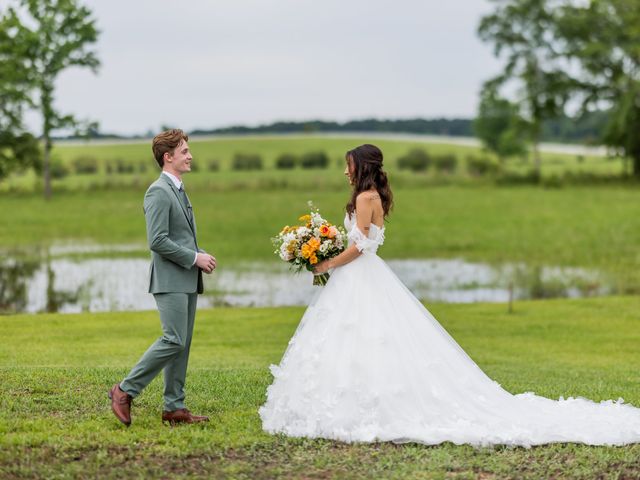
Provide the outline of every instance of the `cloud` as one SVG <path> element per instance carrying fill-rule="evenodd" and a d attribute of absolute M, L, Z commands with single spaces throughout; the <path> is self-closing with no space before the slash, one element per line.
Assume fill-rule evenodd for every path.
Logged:
<path fill-rule="evenodd" d="M 84 2 L 94 11 L 101 33 L 97 48 L 103 64 L 97 76 L 81 70 L 70 70 L 62 74 L 57 85 L 57 107 L 100 122 L 103 132 L 136 133 L 167 123 L 187 129 L 317 118 L 343 120 L 366 117 L 473 116 L 481 82 L 499 70 L 488 46 L 481 44 L 474 33 L 481 15 L 491 9 L 488 0 L 412 1 L 371 1 L 249 0 L 229 1 L 191 0 L 187 2 L 155 1 L 93 0 Z"/>

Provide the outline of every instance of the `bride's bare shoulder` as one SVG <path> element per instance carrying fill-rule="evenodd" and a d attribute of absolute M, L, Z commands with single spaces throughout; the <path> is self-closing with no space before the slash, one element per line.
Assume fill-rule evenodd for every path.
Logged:
<path fill-rule="evenodd" d="M 356 198 L 356 203 L 362 203 L 360 204 L 370 203 L 380 199 L 380 196 L 378 192 L 374 190 L 368 190 L 359 193 Z"/>

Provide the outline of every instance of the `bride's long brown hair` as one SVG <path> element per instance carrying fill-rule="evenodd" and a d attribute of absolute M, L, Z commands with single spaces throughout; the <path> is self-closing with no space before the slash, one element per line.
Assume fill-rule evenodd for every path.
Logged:
<path fill-rule="evenodd" d="M 356 200 L 357 196 L 362 192 L 373 189 L 377 190 L 382 202 L 382 206 L 384 211 L 384 217 L 386 218 L 393 205 L 393 195 L 391 191 L 386 173 L 382 170 L 383 162 L 383 154 L 379 148 L 370 144 L 365 144 L 347 152 L 345 157 L 347 162 L 351 161 L 354 169 L 350 175 L 353 183 L 353 189 L 352 196 L 349 202 L 346 206 L 347 213 L 351 216 L 355 210 Z"/>

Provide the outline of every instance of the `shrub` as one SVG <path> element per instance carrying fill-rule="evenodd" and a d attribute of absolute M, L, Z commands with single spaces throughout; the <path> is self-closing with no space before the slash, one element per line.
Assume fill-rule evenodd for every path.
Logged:
<path fill-rule="evenodd" d="M 92 156 L 87 155 L 83 155 L 74 159 L 73 164 L 73 168 L 76 174 L 93 174 L 97 173 L 98 169 L 98 162 L 96 158 Z"/>
<path fill-rule="evenodd" d="M 200 171 L 200 166 L 198 162 L 194 161 L 192 161 L 191 164 L 191 172 L 196 172 Z"/>
<path fill-rule="evenodd" d="M 427 171 L 432 162 L 431 156 L 425 150 L 416 148 L 411 150 L 406 154 L 398 159 L 398 168 L 410 170 L 416 172 Z"/>
<path fill-rule="evenodd" d="M 451 174 L 456 170 L 457 164 L 457 157 L 452 154 L 446 154 L 444 155 L 436 156 L 434 159 L 434 164 L 436 169 L 440 172 Z"/>
<path fill-rule="evenodd" d="M 138 172 L 141 173 L 145 173 L 147 170 L 147 164 L 143 162 L 137 165 Z M 193 170 L 193 165 L 192 168 Z"/>
<path fill-rule="evenodd" d="M 262 169 L 262 157 L 258 154 L 250 154 L 236 153 L 233 158 L 232 167 L 233 170 L 258 170 Z"/>
<path fill-rule="evenodd" d="M 473 176 L 478 176 L 489 175 L 497 173 L 498 169 L 498 165 L 493 162 L 489 159 L 485 157 L 476 157 L 471 155 L 467 157 L 467 169 L 469 173 Z"/>
<path fill-rule="evenodd" d="M 122 159 L 117 159 L 116 162 L 116 172 L 120 174 L 134 173 L 135 169 L 135 165 Z"/>
<path fill-rule="evenodd" d="M 306 169 L 315 168 L 326 168 L 329 163 L 329 157 L 325 152 L 321 151 L 314 152 L 308 152 L 302 155 L 300 162 L 301 166 Z"/>
<path fill-rule="evenodd" d="M 557 174 L 553 174 L 549 176 L 542 179 L 542 185 L 546 188 L 559 188 L 563 186 L 563 179 Z"/>
<path fill-rule="evenodd" d="M 279 156 L 276 160 L 275 165 L 277 169 L 293 169 L 297 165 L 299 161 L 298 157 L 292 154 L 288 153 L 284 153 Z"/>
<path fill-rule="evenodd" d="M 70 170 L 67 165 L 63 163 L 61 159 L 57 157 L 53 157 L 50 161 L 50 172 L 51 178 L 56 179 L 60 179 L 65 177 L 70 174 Z"/>
<path fill-rule="evenodd" d="M 209 159 L 206 163 L 208 172 L 209 171 L 217 171 L 220 169 L 219 162 L 217 159 Z"/>
<path fill-rule="evenodd" d="M 496 184 L 507 185 L 534 185 L 540 183 L 540 177 L 539 173 L 535 170 L 530 170 L 525 173 L 507 172 L 503 172 L 496 180 Z"/>

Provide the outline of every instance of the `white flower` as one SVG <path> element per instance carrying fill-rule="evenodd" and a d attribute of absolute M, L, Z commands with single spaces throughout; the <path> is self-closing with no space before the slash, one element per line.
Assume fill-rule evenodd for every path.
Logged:
<path fill-rule="evenodd" d="M 320 245 L 319 250 L 320 252 L 324 254 L 328 252 L 331 248 L 332 247 L 332 243 L 331 240 L 326 240 Z"/>
<path fill-rule="evenodd" d="M 293 259 L 293 255 L 287 250 L 288 243 L 284 243 L 281 247 L 279 253 L 280 258 L 285 261 L 289 261 L 289 260 Z"/>
<path fill-rule="evenodd" d="M 289 232 L 283 236 L 282 239 L 283 242 L 288 245 L 290 242 L 296 240 L 296 234 L 292 232 Z"/>
<path fill-rule="evenodd" d="M 298 239 L 302 239 L 303 238 L 311 233 L 311 230 L 308 228 L 303 226 L 297 229 L 296 234 Z"/>
<path fill-rule="evenodd" d="M 313 226 L 318 227 L 325 223 L 326 223 L 319 213 L 315 212 L 316 213 L 312 212 L 311 215 L 311 222 Z"/>

